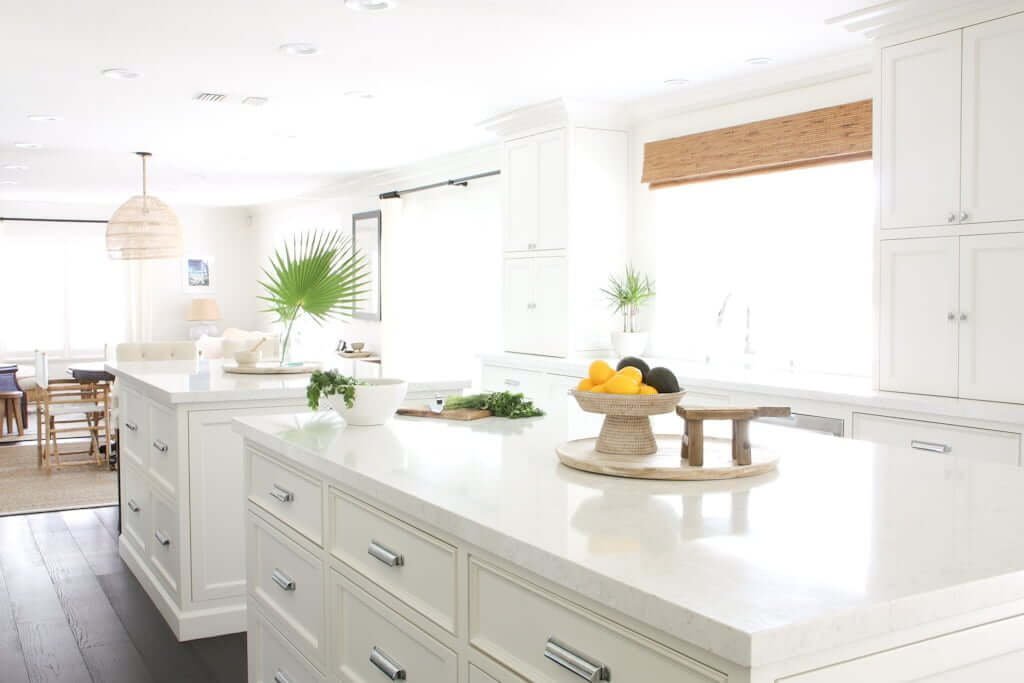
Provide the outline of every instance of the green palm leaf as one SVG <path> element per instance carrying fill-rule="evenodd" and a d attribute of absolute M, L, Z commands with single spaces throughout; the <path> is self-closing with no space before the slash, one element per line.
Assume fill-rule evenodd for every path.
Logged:
<path fill-rule="evenodd" d="M 356 312 L 370 290 L 369 265 L 365 256 L 356 251 L 350 238 L 343 233 L 314 231 L 293 236 L 291 244 L 286 243 L 270 257 L 269 267 L 263 269 L 264 279 L 258 282 L 264 293 L 257 297 L 268 305 L 263 311 L 274 313 L 286 327 L 282 358 L 287 348 L 292 327 L 299 314 L 306 313 L 318 324 L 322 325 L 330 320 L 350 317 Z"/>

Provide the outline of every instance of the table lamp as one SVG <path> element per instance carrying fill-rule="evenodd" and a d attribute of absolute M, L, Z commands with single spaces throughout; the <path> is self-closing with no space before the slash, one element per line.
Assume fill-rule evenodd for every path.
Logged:
<path fill-rule="evenodd" d="M 186 320 L 197 324 L 191 325 L 189 335 L 193 341 L 203 335 L 214 336 L 219 332 L 214 324 L 221 317 L 217 301 L 212 298 L 195 298 L 191 300 L 189 311 Z"/>

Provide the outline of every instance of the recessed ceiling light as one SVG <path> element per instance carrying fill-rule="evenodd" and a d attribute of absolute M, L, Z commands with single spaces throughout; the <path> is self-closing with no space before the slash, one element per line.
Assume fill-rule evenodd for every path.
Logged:
<path fill-rule="evenodd" d="M 33 150 L 42 148 L 42 145 L 38 143 L 21 142 L 13 144 L 16 147 L 22 149 L 28 149 Z"/>
<path fill-rule="evenodd" d="M 366 91 L 358 90 L 352 90 L 344 93 L 345 97 L 368 100 L 374 98 L 373 94 Z"/>
<path fill-rule="evenodd" d="M 345 0 L 345 5 L 350 9 L 357 11 L 379 11 L 392 9 L 398 5 L 397 0 Z"/>
<path fill-rule="evenodd" d="M 755 57 L 746 60 L 746 63 L 750 65 L 765 65 L 770 63 L 774 60 L 768 57 Z"/>
<path fill-rule="evenodd" d="M 141 78 L 142 73 L 123 68 L 110 68 L 102 71 L 101 74 L 105 77 L 117 80 L 132 80 Z"/>
<path fill-rule="evenodd" d="M 687 79 L 683 78 L 672 78 L 664 81 L 664 85 L 675 86 L 684 86 L 689 84 L 691 82 Z"/>
<path fill-rule="evenodd" d="M 60 121 L 61 117 L 54 115 L 34 114 L 27 117 L 29 120 L 36 121 Z"/>
<path fill-rule="evenodd" d="M 319 51 L 317 47 L 310 43 L 298 42 L 300 43 L 290 43 L 279 45 L 279 50 L 289 55 L 302 56 L 309 56 L 316 55 Z"/>
<path fill-rule="evenodd" d="M 0 180 L 0 185 L 13 185 L 17 184 L 17 181 L 11 180 Z"/>
<path fill-rule="evenodd" d="M 5 164 L 2 168 L 9 171 L 21 171 L 28 170 L 28 166 L 20 164 Z"/>

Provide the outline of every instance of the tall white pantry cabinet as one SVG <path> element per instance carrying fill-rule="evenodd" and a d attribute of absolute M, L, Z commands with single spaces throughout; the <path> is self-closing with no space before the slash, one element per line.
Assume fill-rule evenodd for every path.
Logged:
<path fill-rule="evenodd" d="M 1024 13 L 1019 13 L 880 48 L 875 155 L 880 186 L 879 245 L 879 388 L 883 390 L 1024 404 L 1024 212 Z"/>
<path fill-rule="evenodd" d="M 611 274 L 624 270 L 627 211 L 627 136 L 624 130 L 576 122 L 560 100 L 511 115 L 492 128 L 504 137 L 504 205 L 503 347 L 505 351 L 561 357 L 580 351 L 607 348 L 615 320 L 600 292 Z"/>

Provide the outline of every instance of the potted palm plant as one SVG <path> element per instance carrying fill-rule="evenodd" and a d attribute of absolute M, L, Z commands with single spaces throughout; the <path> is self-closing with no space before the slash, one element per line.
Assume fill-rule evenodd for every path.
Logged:
<path fill-rule="evenodd" d="M 639 313 L 642 306 L 655 296 L 654 284 L 647 275 L 642 274 L 627 264 L 624 276 L 620 279 L 614 275 L 610 276 L 608 287 L 601 290 L 608 299 L 616 312 L 622 314 L 622 330 L 612 332 L 612 343 L 618 356 L 638 356 L 643 354 L 648 342 L 648 334 L 639 330 Z"/>
<path fill-rule="evenodd" d="M 264 312 L 273 312 L 284 329 L 281 353 L 281 365 L 286 364 L 290 359 L 289 351 L 295 323 L 304 314 L 321 326 L 329 320 L 351 318 L 369 290 L 369 267 L 365 256 L 357 252 L 349 236 L 337 231 L 324 232 L 314 231 L 293 236 L 291 245 L 286 244 L 271 256 L 269 267 L 262 270 L 266 278 L 258 283 L 265 293 L 258 297 L 268 305 Z"/>

